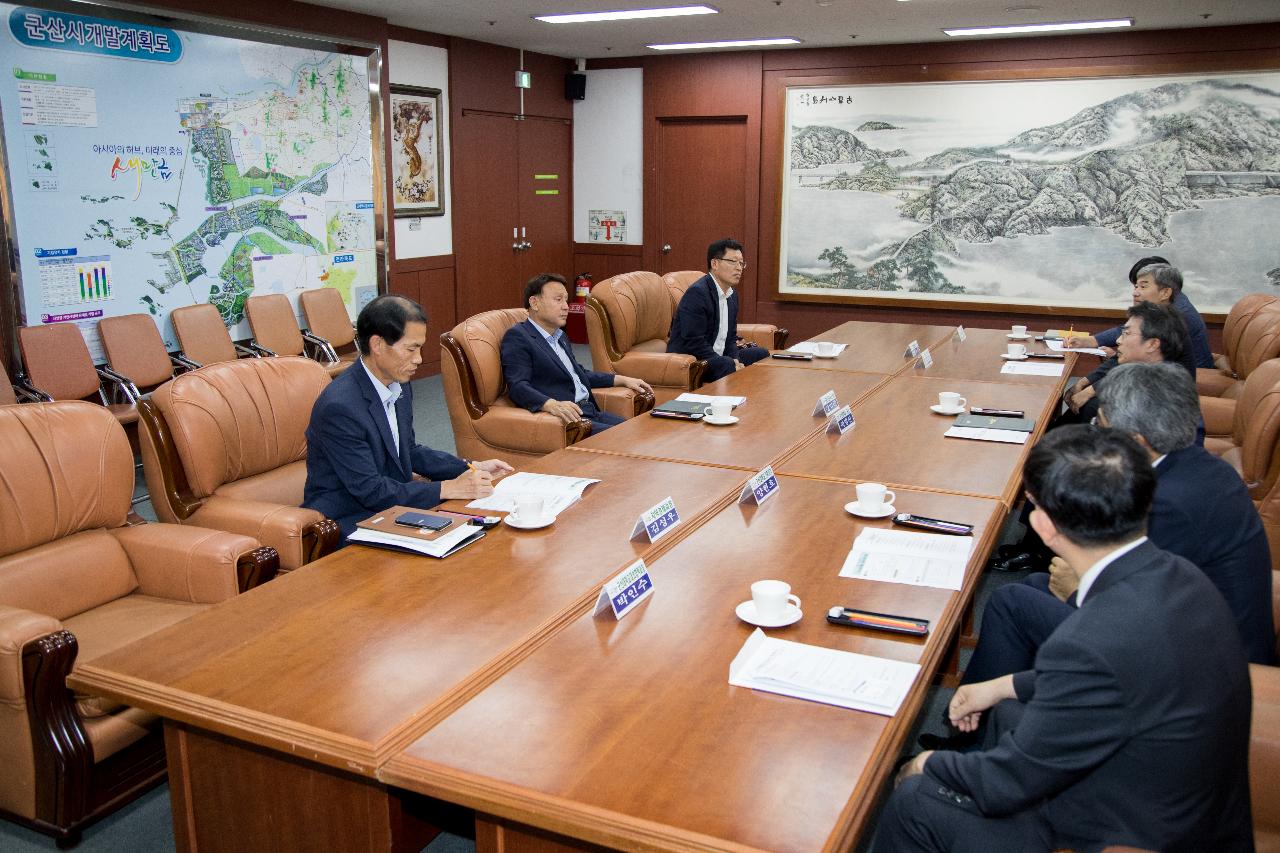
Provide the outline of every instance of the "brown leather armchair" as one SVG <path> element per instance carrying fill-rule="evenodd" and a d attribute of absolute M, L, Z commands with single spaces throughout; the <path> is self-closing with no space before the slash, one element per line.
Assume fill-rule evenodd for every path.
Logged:
<path fill-rule="evenodd" d="M 665 352 L 673 315 L 671 298 L 661 278 L 652 272 L 637 271 L 614 276 L 596 285 L 587 300 L 586 321 L 591 354 L 595 369 L 644 379 L 654 388 L 656 402 L 664 402 L 700 386 L 707 363 L 690 355 Z"/>
<path fill-rule="evenodd" d="M 313 360 L 297 357 L 235 360 L 211 365 L 174 378 L 138 404 L 140 416 L 140 446 L 146 480 L 158 519 L 250 535 L 280 552 L 281 571 L 293 570 L 335 549 L 340 536 L 337 524 L 314 510 L 301 508 L 306 476 L 306 430 L 314 402 L 329 381 L 326 369 Z"/>
<path fill-rule="evenodd" d="M 1208 435 L 1224 435 L 1230 432 L 1236 403 L 1244 394 L 1247 380 L 1258 367 L 1268 361 L 1280 357 L 1280 298 L 1261 306 L 1245 324 L 1237 323 L 1232 330 L 1232 336 L 1236 341 L 1231 356 L 1230 373 L 1197 370 L 1197 382 Z"/>
<path fill-rule="evenodd" d="M 482 313 L 469 318 L 441 336 L 443 383 L 458 454 L 465 458 L 534 459 L 577 442 L 590 435 L 592 427 L 588 420 L 580 420 L 567 425 L 553 415 L 517 407 L 507 397 L 500 355 L 501 341 L 507 330 L 528 317 L 526 309 L 499 309 Z M 592 390 L 602 409 L 626 419 L 647 411 L 654 405 L 654 397 L 621 387 Z"/>
<path fill-rule="evenodd" d="M 83 828 L 164 779 L 165 762 L 158 718 L 97 696 L 74 694 L 64 683 L 75 666 L 145 637 L 270 578 L 276 571 L 276 553 L 248 537 L 189 527 L 127 523 L 134 480 L 132 454 L 121 425 L 103 408 L 79 401 L 0 407 L 0 564 L 0 767 L 0 814 L 58 839 L 60 846 L 75 843 Z"/>
<path fill-rule="evenodd" d="M 211 304 L 203 303 L 176 308 L 169 314 L 184 358 L 193 363 L 196 367 L 235 360 L 244 357 L 257 357 L 264 354 L 233 342 L 217 308 Z"/>
<path fill-rule="evenodd" d="M 1241 349 L 1244 332 L 1256 316 L 1280 302 L 1280 297 L 1262 293 L 1250 293 L 1238 300 L 1230 309 L 1224 324 L 1222 337 L 1224 353 L 1214 355 L 1215 368 L 1197 368 L 1197 386 L 1200 394 L 1206 396 L 1221 396 L 1235 386 L 1240 377 L 1237 365 L 1244 354 Z"/>
<path fill-rule="evenodd" d="M 324 353 L 324 360 L 341 362 L 348 367 L 360 356 L 355 344 L 355 333 L 347 308 L 339 293 L 333 287 L 321 287 L 299 293 L 299 304 L 308 328 L 307 334 L 316 341 Z"/>
<path fill-rule="evenodd" d="M 739 322 L 737 326 L 738 336 L 746 341 L 771 350 L 784 350 L 789 333 L 787 329 L 768 324 Z M 695 271 L 678 271 L 665 274 L 662 279 L 671 296 L 673 316 L 686 290 L 706 273 Z"/>
<path fill-rule="evenodd" d="M 324 341 L 299 329 L 293 309 L 289 302 L 288 297 L 282 294 L 268 294 L 248 297 L 245 304 L 245 312 L 257 346 L 274 356 L 305 356 L 314 358 L 325 367 L 332 379 L 349 368 L 353 360 L 344 361 L 335 356 L 329 359 L 328 354 L 332 351 Z"/>
<path fill-rule="evenodd" d="M 1250 374 L 1241 397 L 1232 406 L 1229 434 L 1221 437 L 1211 434 L 1206 436 L 1205 447 L 1231 464 L 1240 474 L 1255 500 L 1260 499 L 1270 491 L 1280 473 L 1280 359 L 1272 359 L 1262 364 Z M 1204 412 L 1207 432 L 1212 433 L 1211 422 L 1212 409 L 1205 407 Z"/>

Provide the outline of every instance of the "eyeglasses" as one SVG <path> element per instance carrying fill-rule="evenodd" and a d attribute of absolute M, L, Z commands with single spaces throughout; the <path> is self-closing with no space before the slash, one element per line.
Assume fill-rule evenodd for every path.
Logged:
<path fill-rule="evenodd" d="M 725 264 L 734 266 L 744 270 L 747 268 L 747 262 L 744 260 L 735 260 L 724 258 L 716 258 L 715 260 Z"/>

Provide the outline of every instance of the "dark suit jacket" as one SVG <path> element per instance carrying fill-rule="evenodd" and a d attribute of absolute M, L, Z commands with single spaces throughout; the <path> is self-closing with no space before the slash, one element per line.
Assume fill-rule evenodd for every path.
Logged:
<path fill-rule="evenodd" d="M 1247 767 L 1251 701 L 1248 669 L 1230 612 L 1207 578 L 1194 565 L 1147 542 L 1110 564 L 1100 575 L 1080 608 L 1065 620 L 1041 648 L 1032 671 L 1014 676 L 1019 699 L 1027 704 L 1015 729 L 1003 735 L 995 747 L 982 753 L 935 752 L 926 763 L 927 776 L 970 797 L 986 816 L 1000 816 L 1037 808 L 1053 830 L 1055 845 L 1091 852 L 1107 842 L 1163 851 L 1253 851 Z"/>
<path fill-rule="evenodd" d="M 403 505 L 426 509 L 441 503 L 439 480 L 453 479 L 466 471 L 466 463 L 457 457 L 416 444 L 413 427 L 412 390 L 409 383 L 402 384 L 402 393 L 395 406 L 399 432 L 400 450 L 398 456 L 382 403 L 363 365 L 359 361 L 327 386 L 314 404 L 306 434 L 308 441 L 307 474 L 303 504 L 340 523 L 344 539 L 354 530 L 357 522 L 389 507 Z M 414 481 L 414 472 L 438 482 Z"/>
<path fill-rule="evenodd" d="M 693 283 L 686 291 L 677 308 L 668 337 L 667 352 L 689 354 L 698 359 L 708 361 L 708 375 L 724 375 L 734 371 L 733 361 L 736 357 L 738 299 L 737 290 L 728 299 L 728 323 L 723 355 L 717 355 L 713 348 L 719 327 L 718 286 L 708 273 Z"/>
<path fill-rule="evenodd" d="M 1184 557 L 1201 569 L 1222 595 L 1234 616 L 1249 661 L 1270 665 L 1274 659 L 1275 635 L 1271 598 L 1272 577 L 1270 552 L 1266 534 L 1258 513 L 1238 473 L 1228 463 L 1200 447 L 1193 446 L 1168 454 L 1155 469 L 1158 481 L 1148 523 L 1148 536 L 1161 548 Z"/>
<path fill-rule="evenodd" d="M 514 404 L 538 412 L 548 399 L 576 402 L 574 385 L 570 376 L 548 342 L 530 320 L 517 323 L 506 331 L 501 343 L 501 362 L 508 389 L 508 395 Z M 566 334 L 558 341 L 567 354 L 579 379 L 587 389 L 612 387 L 615 374 L 585 370 L 576 360 Z"/>
<path fill-rule="evenodd" d="M 1179 292 L 1171 304 L 1179 312 L 1187 326 L 1191 348 L 1193 366 L 1203 368 L 1214 368 L 1214 363 L 1208 340 L 1206 325 L 1198 311 L 1183 292 Z M 1121 332 L 1121 325 L 1093 335 L 1099 346 L 1115 347 Z"/>

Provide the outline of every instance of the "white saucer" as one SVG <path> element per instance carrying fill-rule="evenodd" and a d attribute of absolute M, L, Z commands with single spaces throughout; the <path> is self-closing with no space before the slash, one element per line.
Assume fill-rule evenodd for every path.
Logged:
<path fill-rule="evenodd" d="M 509 526 L 519 529 L 526 530 L 532 530 L 544 528 L 555 522 L 555 516 L 547 515 L 535 522 L 522 522 L 516 519 L 515 514 L 509 514 L 503 517 L 503 522 Z"/>
<path fill-rule="evenodd" d="M 896 511 L 894 506 L 890 504 L 885 504 L 881 512 L 873 512 L 869 513 L 859 508 L 857 501 L 853 501 L 845 504 L 844 509 L 851 514 L 859 517 L 868 518 L 884 518 L 894 514 Z"/>
<path fill-rule="evenodd" d="M 750 624 L 765 628 L 774 628 L 787 626 L 798 622 L 803 616 L 802 610 L 792 604 L 788 603 L 783 615 L 778 621 L 762 621 L 756 615 L 755 601 L 749 599 L 738 605 L 735 609 L 736 615 L 742 620 Z"/>
<path fill-rule="evenodd" d="M 1007 360 L 1011 360 L 1016 361 L 1025 360 L 1030 357 L 1026 355 L 1016 356 L 1018 355 L 1012 355 L 1005 353 L 1001 354 L 1001 358 Z"/>
<path fill-rule="evenodd" d="M 817 358 L 830 359 L 835 359 L 839 357 L 839 354 L 823 355 L 816 352 L 812 354 Z"/>
<path fill-rule="evenodd" d="M 737 423 L 740 419 L 736 416 L 731 415 L 724 419 L 720 419 L 713 416 L 704 416 L 702 420 L 705 423 L 713 425 L 731 425 Z"/>
<path fill-rule="evenodd" d="M 943 415 L 958 415 L 964 413 L 966 407 L 960 406 L 952 408 L 943 406 L 939 404 L 935 404 L 930 406 L 931 411 Z"/>
<path fill-rule="evenodd" d="M 1021 334 L 1007 333 L 1006 337 L 1013 340 L 1027 340 L 1033 337 L 1031 334 Z"/>

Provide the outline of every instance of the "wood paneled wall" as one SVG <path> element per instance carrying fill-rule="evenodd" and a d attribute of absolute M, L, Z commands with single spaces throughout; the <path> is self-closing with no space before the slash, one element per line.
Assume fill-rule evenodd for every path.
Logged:
<path fill-rule="evenodd" d="M 582 273 L 590 274 L 594 282 L 598 283 L 612 276 L 645 268 L 642 256 L 643 247 L 639 245 L 574 243 L 573 248 L 573 269 L 564 274 L 571 279 Z"/>
<path fill-rule="evenodd" d="M 744 276 L 743 319 L 787 326 L 796 341 L 847 320 L 920 321 L 998 328 L 1017 323 L 1045 326 L 1044 315 L 960 309 L 831 305 L 780 300 L 775 293 L 782 170 L 782 90 L 788 84 L 923 82 L 957 79 L 1163 74 L 1280 68 L 1280 24 L 1110 34 L 803 50 L 786 50 L 590 61 L 590 68 L 643 67 L 644 75 L 646 241 L 641 255 L 646 268 L 665 273 L 651 228 L 658 190 L 653 168 L 659 118 L 745 115 L 758 134 L 757 168 L 748 178 L 758 202 L 743 237 L 755 275 Z M 1096 328 L 1110 321 L 1096 317 L 1063 315 L 1054 321 Z M 1210 323 L 1211 340 L 1218 346 L 1221 323 Z M 1114 318 L 1123 316 L 1124 294 L 1119 293 Z"/>

